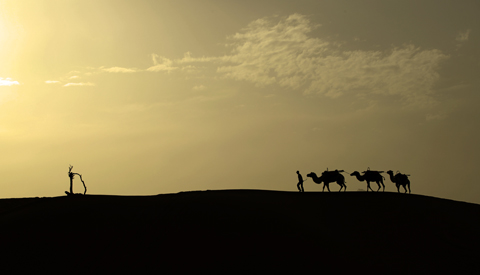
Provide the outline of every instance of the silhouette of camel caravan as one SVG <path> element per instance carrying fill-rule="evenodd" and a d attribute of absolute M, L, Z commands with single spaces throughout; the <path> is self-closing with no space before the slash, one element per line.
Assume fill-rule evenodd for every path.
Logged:
<path fill-rule="evenodd" d="M 383 182 L 385 178 L 380 174 L 384 172 L 385 171 L 380 171 L 370 170 L 370 167 L 368 167 L 367 171 L 362 171 L 363 175 L 362 175 L 357 171 L 355 171 L 349 175 L 354 176 L 356 176 L 357 180 L 362 181 L 360 182 L 366 181 L 367 183 L 367 193 L 369 189 L 373 192 L 374 191 L 370 186 L 370 182 L 376 182 L 378 186 L 377 192 L 379 191 L 382 186 L 383 188 L 382 192 L 383 191 L 385 190 L 385 186 Z"/>
<path fill-rule="evenodd" d="M 400 173 L 399 171 L 394 175 L 392 170 L 387 171 L 388 175 L 389 173 L 390 179 L 391 181 L 396 184 L 397 190 L 399 193 L 400 191 L 400 186 L 403 186 L 406 194 L 407 192 L 407 188 L 405 187 L 408 187 L 408 193 L 410 193 L 411 192 L 410 187 L 410 181 L 408 178 L 409 175 Z"/>
<path fill-rule="evenodd" d="M 323 174 L 319 177 L 313 172 L 307 174 L 307 177 L 310 177 L 315 183 L 320 184 L 323 182 L 324 184 L 322 191 L 323 192 L 326 186 L 328 190 L 330 193 L 329 184 L 331 182 L 336 182 L 341 187 L 339 191 L 340 192 L 343 187 L 345 192 L 347 187 L 345 179 L 341 172 L 344 172 L 344 170 L 340 170 L 328 171 L 328 170 L 321 173 Z"/>

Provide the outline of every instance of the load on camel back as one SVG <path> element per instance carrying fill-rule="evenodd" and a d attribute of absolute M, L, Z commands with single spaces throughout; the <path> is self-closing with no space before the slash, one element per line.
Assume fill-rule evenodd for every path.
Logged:
<path fill-rule="evenodd" d="M 311 177 L 314 182 L 318 184 L 324 183 L 324 185 L 322 191 L 323 192 L 326 186 L 329 192 L 330 192 L 329 185 L 330 182 L 336 182 L 341 187 L 339 191 L 340 192 L 343 188 L 345 192 L 347 187 L 344 176 L 340 173 L 344 172 L 344 170 L 340 170 L 328 171 L 328 167 L 327 170 L 323 172 L 321 176 L 319 177 L 313 172 L 307 174 L 307 177 Z"/>

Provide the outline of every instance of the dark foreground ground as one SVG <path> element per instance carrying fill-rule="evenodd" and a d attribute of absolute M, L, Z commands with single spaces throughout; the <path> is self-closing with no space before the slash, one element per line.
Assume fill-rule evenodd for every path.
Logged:
<path fill-rule="evenodd" d="M 290 273 L 312 273 L 369 274 L 470 272 L 480 270 L 480 205 L 416 195 L 389 193 L 348 192 L 344 193 L 305 193 L 253 190 L 192 191 L 154 196 L 116 196 L 94 195 L 72 197 L 0 199 L 0 249 L 2 253 L 0 271 L 36 272 L 89 273 L 185 273 L 196 274 L 210 272 L 229 274 Z"/>

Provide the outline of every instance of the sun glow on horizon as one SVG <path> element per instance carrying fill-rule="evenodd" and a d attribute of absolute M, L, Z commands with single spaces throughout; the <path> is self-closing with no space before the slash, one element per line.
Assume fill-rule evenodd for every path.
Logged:
<path fill-rule="evenodd" d="M 153 0 L 121 1 L 44 0 L 40 1 L 0 0 L 0 151 L 3 155 L 0 161 L 0 197 L 23 196 L 45 196 L 63 194 L 69 163 L 81 170 L 91 193 L 120 194 L 154 194 L 179 191 L 229 188 L 295 190 L 296 171 L 321 173 L 325 168 L 353 171 L 373 167 L 378 170 L 398 170 L 412 175 L 412 193 L 479 201 L 480 186 L 467 186 L 477 178 L 472 171 L 478 164 L 480 131 L 477 126 L 480 113 L 479 83 L 474 72 L 479 71 L 480 50 L 477 27 L 478 1 L 455 4 L 426 0 L 416 6 L 406 0 L 395 4 L 378 0 L 374 10 L 367 0 L 346 4 L 341 1 L 229 1 L 213 0 L 157 1 Z M 461 189 L 448 184 L 457 180 L 454 175 L 438 175 L 437 170 L 464 170 L 465 182 Z M 366 187 L 352 178 L 347 180 L 348 191 Z M 319 185 L 306 182 L 305 191 L 319 191 Z M 386 191 L 396 191 L 393 184 L 386 184 Z M 415 14 L 404 16 L 406 10 L 415 10 Z"/>

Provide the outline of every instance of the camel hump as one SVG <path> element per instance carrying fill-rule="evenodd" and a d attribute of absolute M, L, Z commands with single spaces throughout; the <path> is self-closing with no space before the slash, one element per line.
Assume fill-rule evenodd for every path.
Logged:
<path fill-rule="evenodd" d="M 331 171 L 326 171 L 322 172 L 322 175 L 325 175 L 323 176 L 327 175 L 329 176 L 340 175 L 341 172 L 344 172 L 344 170 L 335 170 Z"/>
<path fill-rule="evenodd" d="M 411 175 L 409 174 L 404 174 L 402 173 L 398 170 L 397 169 L 396 175 L 401 175 L 399 176 L 407 177 Z"/>
<path fill-rule="evenodd" d="M 384 171 L 369 170 L 365 171 L 362 172 L 365 174 L 376 173 L 377 174 L 384 173 Z"/>

